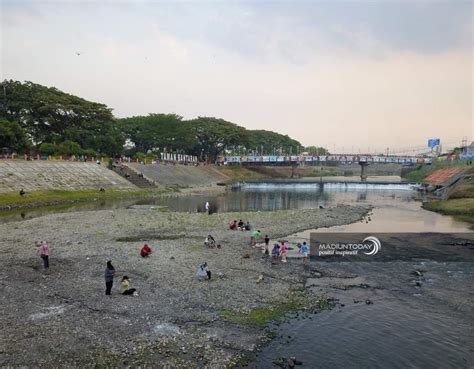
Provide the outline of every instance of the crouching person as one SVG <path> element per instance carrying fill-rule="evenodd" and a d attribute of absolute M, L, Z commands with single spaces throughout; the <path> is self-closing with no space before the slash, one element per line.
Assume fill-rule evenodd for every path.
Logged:
<path fill-rule="evenodd" d="M 199 279 L 211 279 L 211 272 L 208 267 L 207 263 L 205 262 L 199 266 L 197 270 L 196 275 L 198 278 Z"/>
<path fill-rule="evenodd" d="M 138 294 L 135 288 L 130 288 L 130 280 L 128 276 L 124 276 L 122 279 L 121 286 L 121 291 L 122 295 L 133 295 L 138 296 Z"/>

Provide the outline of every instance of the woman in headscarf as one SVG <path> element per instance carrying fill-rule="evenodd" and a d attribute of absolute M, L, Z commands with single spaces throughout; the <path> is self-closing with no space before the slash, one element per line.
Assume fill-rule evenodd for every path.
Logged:
<path fill-rule="evenodd" d="M 107 261 L 107 265 L 105 271 L 105 275 L 106 291 L 105 295 L 111 295 L 111 291 L 113 284 L 113 279 L 115 274 L 115 270 L 111 262 L 112 261 Z"/>

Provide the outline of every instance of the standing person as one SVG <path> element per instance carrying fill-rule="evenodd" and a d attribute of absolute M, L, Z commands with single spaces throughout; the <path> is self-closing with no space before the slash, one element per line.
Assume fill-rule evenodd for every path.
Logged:
<path fill-rule="evenodd" d="M 122 295 L 137 295 L 136 290 L 135 288 L 130 288 L 130 281 L 128 276 L 123 276 L 121 283 L 121 291 Z"/>
<path fill-rule="evenodd" d="M 211 213 L 210 203 L 207 201 L 205 204 L 205 208 L 207 213 L 210 215 Z"/>
<path fill-rule="evenodd" d="M 270 239 L 268 235 L 265 235 L 264 241 L 265 243 L 265 254 L 268 255 L 269 255 L 269 245 Z"/>
<path fill-rule="evenodd" d="M 300 248 L 299 252 L 303 255 L 303 263 L 306 264 L 308 259 L 309 251 L 309 249 L 306 243 L 307 242 L 303 242 L 303 243 Z"/>
<path fill-rule="evenodd" d="M 39 248 L 40 256 L 43 261 L 44 269 L 48 269 L 49 267 L 49 247 L 46 242 L 47 241 L 42 241 L 38 244 Z"/>
<path fill-rule="evenodd" d="M 284 241 L 282 241 L 280 249 L 280 254 L 282 262 L 286 263 L 287 262 L 286 257 L 287 249 Z"/>
<path fill-rule="evenodd" d="M 275 243 L 272 251 L 273 260 L 277 260 L 280 254 L 280 247 L 278 243 Z"/>
<path fill-rule="evenodd" d="M 111 292 L 113 284 L 113 280 L 115 273 L 115 269 L 112 264 L 111 261 L 107 261 L 107 265 L 105 271 L 106 294 L 107 295 L 111 295 Z"/>

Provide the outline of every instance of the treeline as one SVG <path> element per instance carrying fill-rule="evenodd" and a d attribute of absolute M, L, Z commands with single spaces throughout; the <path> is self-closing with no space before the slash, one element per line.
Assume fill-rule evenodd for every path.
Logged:
<path fill-rule="evenodd" d="M 53 87 L 46 87 L 35 83 L 4 80 L 0 87 L 0 149 L 3 153 L 14 152 L 19 154 L 37 152 L 46 155 L 85 155 L 92 156 L 141 155 L 150 153 L 171 152 L 184 153 L 212 161 L 219 155 L 224 153 L 239 154 L 286 154 L 303 152 L 304 148 L 299 142 L 285 135 L 270 131 L 260 130 L 248 130 L 234 123 L 213 117 L 200 117 L 190 120 L 185 120 L 177 114 L 150 114 L 146 116 L 136 116 L 120 119 L 114 117 L 110 108 L 103 104 L 88 101 L 79 97 L 65 93 Z M 324 148 L 308 147 L 308 152 L 322 154 L 327 152 Z"/>

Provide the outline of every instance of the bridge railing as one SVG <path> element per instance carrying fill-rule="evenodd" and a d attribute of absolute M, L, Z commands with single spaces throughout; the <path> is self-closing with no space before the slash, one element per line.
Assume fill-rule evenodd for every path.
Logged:
<path fill-rule="evenodd" d="M 309 163 L 320 162 L 318 163 L 330 162 L 353 163 L 365 162 L 372 163 L 376 163 L 419 164 L 432 164 L 432 158 L 401 156 L 352 155 L 328 155 L 310 156 L 306 155 L 302 156 L 263 156 L 227 156 L 218 158 L 218 162 L 231 164 L 232 163 Z"/>

